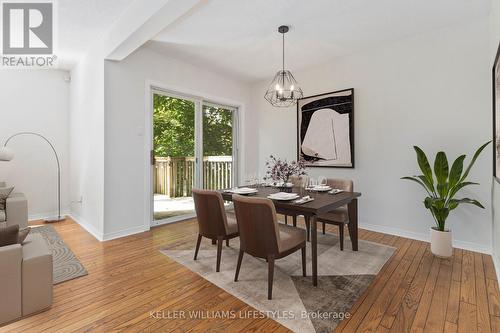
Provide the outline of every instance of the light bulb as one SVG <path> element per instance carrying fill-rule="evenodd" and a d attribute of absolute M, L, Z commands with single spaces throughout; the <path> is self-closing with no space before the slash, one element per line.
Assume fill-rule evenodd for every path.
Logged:
<path fill-rule="evenodd" d="M 291 85 L 290 89 L 293 93 L 294 89 L 294 85 Z"/>
<path fill-rule="evenodd" d="M 279 84 L 276 84 L 275 89 L 277 91 L 281 90 L 280 89 L 280 88 Z"/>

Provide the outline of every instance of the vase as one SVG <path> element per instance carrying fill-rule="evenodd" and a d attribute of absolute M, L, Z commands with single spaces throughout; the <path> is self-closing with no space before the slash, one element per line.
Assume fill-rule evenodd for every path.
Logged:
<path fill-rule="evenodd" d="M 290 186 L 290 183 L 288 183 L 288 179 L 284 181 L 283 182 L 278 188 L 280 192 L 292 192 L 293 186 Z"/>
<path fill-rule="evenodd" d="M 279 186 L 278 188 L 280 192 L 288 192 L 288 193 L 292 192 L 293 187 L 290 187 L 285 185 L 283 186 Z"/>
<path fill-rule="evenodd" d="M 451 230 L 440 231 L 434 227 L 430 228 L 431 246 L 431 252 L 436 256 L 442 258 L 448 258 L 452 256 L 452 234 Z"/>

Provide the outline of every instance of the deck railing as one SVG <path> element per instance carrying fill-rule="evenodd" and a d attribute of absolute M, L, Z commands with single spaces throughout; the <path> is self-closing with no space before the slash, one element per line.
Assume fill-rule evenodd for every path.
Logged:
<path fill-rule="evenodd" d="M 156 194 L 163 194 L 170 198 L 187 196 L 191 196 L 195 177 L 195 157 L 155 157 L 154 180 L 154 189 Z M 202 171 L 203 177 L 203 188 L 208 189 L 219 189 L 232 187 L 232 156 L 205 156 L 203 159 Z"/>

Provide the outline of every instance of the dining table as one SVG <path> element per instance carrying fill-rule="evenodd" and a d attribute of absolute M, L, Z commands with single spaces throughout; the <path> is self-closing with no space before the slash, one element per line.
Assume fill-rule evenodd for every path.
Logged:
<path fill-rule="evenodd" d="M 295 200 L 272 200 L 276 209 L 277 213 L 285 215 L 303 215 L 306 221 L 306 225 L 310 225 L 311 232 L 312 282 L 315 287 L 318 283 L 317 260 L 318 262 L 317 243 L 318 234 L 317 221 L 317 217 L 347 204 L 349 220 L 348 225 L 353 251 L 358 251 L 358 198 L 362 194 L 358 192 L 341 192 L 333 194 L 326 191 L 323 192 L 311 190 L 301 187 L 292 187 L 291 192 L 296 193 L 300 197 L 309 196 L 315 200 L 304 203 L 296 203 Z M 262 186 L 254 186 L 257 191 L 251 194 L 246 194 L 250 196 L 265 198 L 274 193 L 280 192 L 280 188 L 269 186 Z M 229 189 L 221 190 L 221 194 L 224 200 L 228 201 L 232 201 L 233 192 Z"/>

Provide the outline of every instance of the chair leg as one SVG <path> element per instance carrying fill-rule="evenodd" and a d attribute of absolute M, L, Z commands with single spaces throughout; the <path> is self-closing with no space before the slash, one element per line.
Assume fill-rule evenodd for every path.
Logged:
<path fill-rule="evenodd" d="M 297 225 L 297 216 L 295 215 L 291 218 L 293 218 L 293 226 L 296 227 Z"/>
<path fill-rule="evenodd" d="M 324 221 L 322 224 L 322 233 L 325 234 L 325 230 L 326 224 Z"/>
<path fill-rule="evenodd" d="M 241 266 L 242 260 L 244 253 L 244 251 L 240 249 L 239 252 L 239 254 L 237 264 L 235 275 L 234 281 L 237 282 Z"/>
<path fill-rule="evenodd" d="M 216 272 L 220 272 L 221 253 L 222 251 L 223 237 L 218 237 L 217 242 L 217 259 L 216 268 Z"/>
<path fill-rule="evenodd" d="M 288 216 L 286 214 L 285 217 L 285 225 L 288 225 L 288 218 L 287 220 Z"/>
<path fill-rule="evenodd" d="M 274 273 L 274 256 L 270 255 L 272 256 L 268 256 L 268 299 L 271 300 L 272 298 L 273 279 Z"/>
<path fill-rule="evenodd" d="M 201 245 L 202 235 L 198 234 L 198 236 L 195 250 L 194 259 L 195 260 L 197 260 L 197 256 L 199 251 L 200 243 Z"/>
<path fill-rule="evenodd" d="M 306 249 L 305 245 L 302 249 L 301 247 L 302 261 L 302 272 L 304 277 L 306 277 L 307 276 L 306 271 Z"/>
<path fill-rule="evenodd" d="M 344 224 L 339 224 L 339 236 L 340 246 L 340 250 L 343 251 L 344 247 Z"/>
<path fill-rule="evenodd" d="M 305 217 L 306 231 L 306 240 L 309 241 L 310 241 L 310 232 L 311 228 L 310 227 L 310 222 L 309 217 Z"/>
<path fill-rule="evenodd" d="M 216 243 L 216 239 L 212 239 L 212 245 L 215 245 Z"/>
<path fill-rule="evenodd" d="M 229 239 L 226 239 L 226 246 L 229 247 Z"/>

